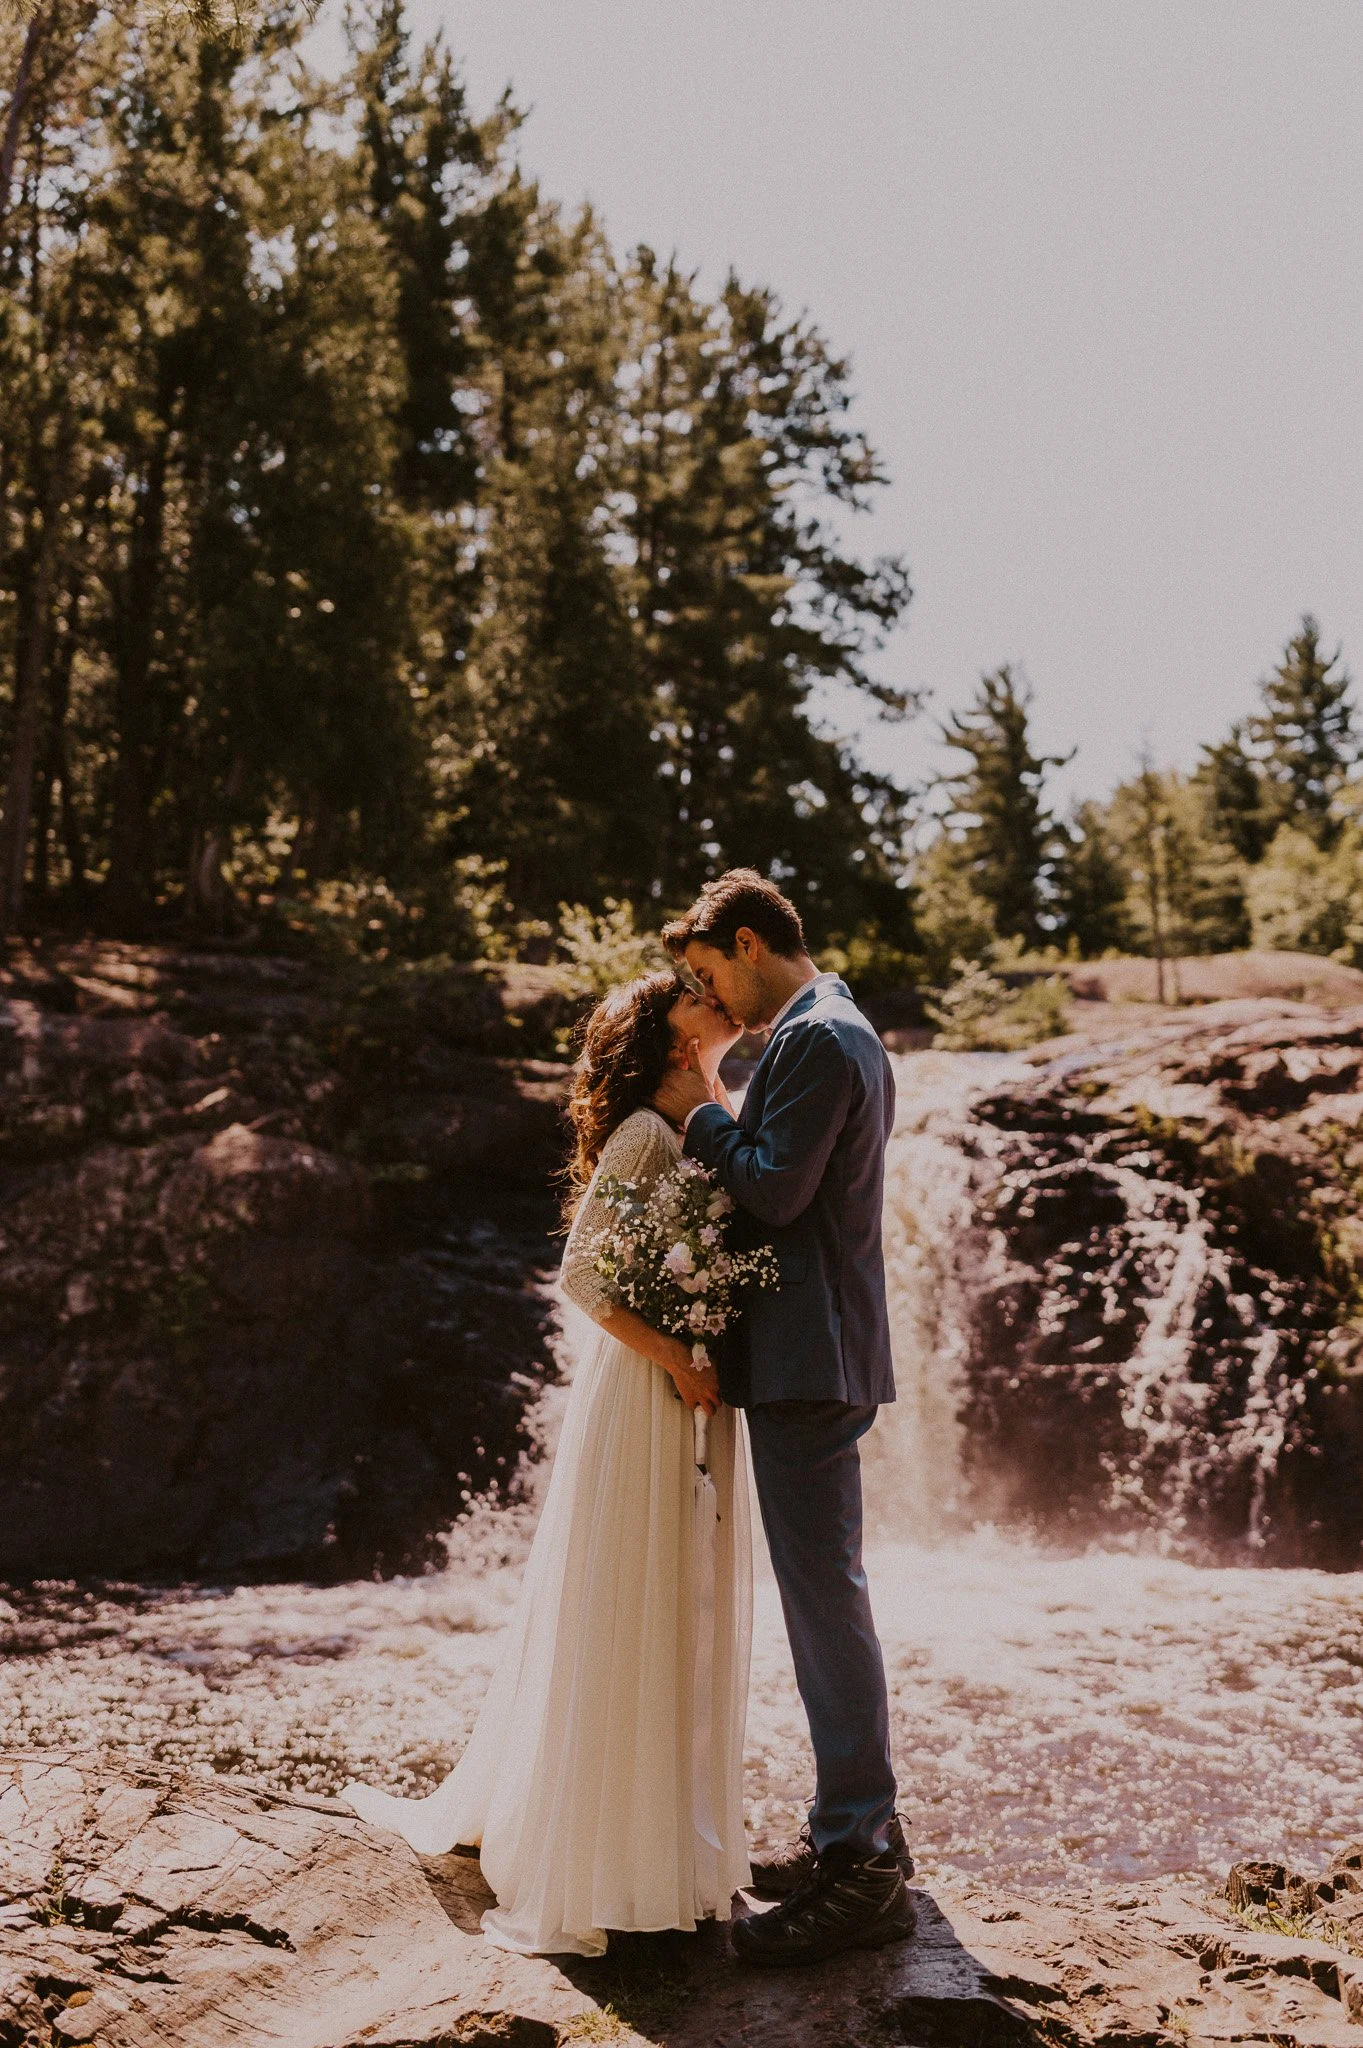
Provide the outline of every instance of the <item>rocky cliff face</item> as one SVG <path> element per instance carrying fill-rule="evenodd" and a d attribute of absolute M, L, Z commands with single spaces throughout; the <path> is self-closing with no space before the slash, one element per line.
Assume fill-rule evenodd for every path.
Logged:
<path fill-rule="evenodd" d="M 517 1055 L 525 1039 L 552 1046 L 553 987 L 525 990 L 509 1013 L 498 985 L 461 971 L 367 989 L 292 961 L 92 944 L 13 954 L 0 990 L 0 1572 L 10 1576 L 287 1571 L 342 1574 L 419 1564 L 470 1491 L 515 1467 L 525 1400 L 550 1364 L 543 1280 L 555 1261 L 549 1181 L 559 1151 L 563 1066 Z"/>
<path fill-rule="evenodd" d="M 978 1098 L 959 1139 L 973 1159 L 977 1230 L 969 1267 L 961 1442 L 978 1503 L 1077 1536 L 1156 1530 L 1185 1551 L 1356 1568 L 1363 1553 L 1363 1322 L 1363 1224 L 1363 1010 L 1326 1014 L 1294 1003 L 1220 1003 L 1144 1029 L 1116 1045 L 1038 1052 L 1034 1069 Z"/>
<path fill-rule="evenodd" d="M 88 944 L 11 956 L 0 1000 L 0 1576 L 349 1573 L 416 1566 L 433 1555 L 467 1494 L 514 1470 L 524 1407 L 551 1357 L 543 1279 L 556 1261 L 550 1188 L 567 1070 L 550 1055 L 567 1009 L 545 970 L 519 969 L 514 985 L 459 968 L 363 982 L 286 960 Z M 950 1295 L 961 1490 L 973 1513 L 1029 1521 L 1073 1539 L 1156 1532 L 1186 1554 L 1354 1567 L 1363 1555 L 1363 1223 L 1363 1012 L 1257 999 L 1144 1020 L 1116 1042 L 1045 1047 L 944 1117 L 953 1160 L 969 1173 L 965 1215 L 926 1216 L 934 1297 Z M 942 1404 L 948 1372 L 937 1299 L 895 1340 Z"/>

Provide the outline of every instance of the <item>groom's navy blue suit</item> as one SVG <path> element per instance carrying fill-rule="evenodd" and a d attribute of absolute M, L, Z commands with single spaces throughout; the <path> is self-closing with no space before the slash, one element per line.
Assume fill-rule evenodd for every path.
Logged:
<path fill-rule="evenodd" d="M 893 1122 L 894 1088 L 890 1063 L 874 1031 L 837 976 L 822 976 L 803 990 L 775 1028 L 736 1121 L 717 1105 L 703 1105 L 689 1120 L 684 1149 L 715 1172 L 742 1212 L 736 1244 L 771 1243 L 780 1257 L 780 1289 L 752 1291 L 723 1349 L 719 1376 L 726 1401 L 746 1408 L 758 1495 L 816 1759 L 818 1785 L 810 1817 L 815 1848 L 860 1858 L 884 1852 L 895 1800 L 884 1670 L 862 1566 L 862 1508 L 858 1441 L 874 1421 L 877 1404 L 895 1399 L 881 1244 L 884 1152 Z"/>

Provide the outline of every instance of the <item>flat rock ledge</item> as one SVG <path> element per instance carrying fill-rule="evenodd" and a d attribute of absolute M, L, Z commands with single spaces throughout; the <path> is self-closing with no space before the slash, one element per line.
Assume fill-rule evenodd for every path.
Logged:
<path fill-rule="evenodd" d="M 91 2042 L 102 2048 L 268 2048 L 555 2048 L 572 2043 L 655 2044 L 655 2048 L 919 2048 L 1177 2048 L 1177 2044 L 1272 2043 L 1278 2048 L 1363 2048 L 1363 1962 L 1340 1943 L 1280 1931 L 1290 1875 L 1271 1865 L 1242 1866 L 1237 1909 L 1188 1885 L 1003 1896 L 982 1886 L 946 1882 L 918 1892 L 920 1930 L 914 1942 L 804 1972 L 765 1976 L 735 1963 L 723 1931 L 617 1939 L 605 1960 L 567 1965 L 501 1954 L 478 1939 L 478 1917 L 489 1899 L 472 1857 L 421 1859 L 335 1802 L 279 1793 L 241 1779 L 21 1753 L 0 1757 L 0 2044 L 12 2048 Z M 1351 1891 L 1346 1852 L 1329 1882 L 1331 1900 Z"/>

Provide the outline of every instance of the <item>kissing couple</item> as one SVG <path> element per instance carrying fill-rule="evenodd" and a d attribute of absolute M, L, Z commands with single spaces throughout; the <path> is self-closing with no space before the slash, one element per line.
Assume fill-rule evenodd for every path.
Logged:
<path fill-rule="evenodd" d="M 650 973 L 609 994 L 587 1020 L 569 1108 L 575 1138 L 561 1293 L 588 1319 L 543 1509 L 500 1660 L 463 1758 L 431 1796 L 412 1802 L 354 1783 L 343 1794 L 354 1810 L 430 1855 L 475 1846 L 497 1903 L 481 1923 L 488 1942 L 523 1953 L 603 1954 L 609 1931 L 693 1930 L 702 1918 L 727 1918 L 735 1890 L 779 1901 L 732 1924 L 731 1944 L 742 1961 L 781 1967 L 906 1938 L 916 1923 L 904 1880 L 913 1869 L 897 1814 L 883 1662 L 863 1573 L 859 1440 L 894 1393 L 881 1242 L 883 1160 L 895 1109 L 890 1061 L 839 976 L 816 971 L 795 906 L 753 869 L 723 875 L 662 936 L 680 970 Z M 740 1410 L 815 1760 L 815 1794 L 801 1838 L 756 1869 L 747 1855 L 741 1787 L 752 1617 L 747 1466 Z M 702 1169 L 712 1194 L 717 1269 L 752 1270 L 754 1252 L 775 1284 L 743 1287 L 739 1312 L 707 1346 L 656 1326 L 624 1301 L 603 1252 L 622 1190 L 638 1204 Z M 720 1059 L 746 1029 L 770 1034 L 737 1115 L 719 1079 Z"/>

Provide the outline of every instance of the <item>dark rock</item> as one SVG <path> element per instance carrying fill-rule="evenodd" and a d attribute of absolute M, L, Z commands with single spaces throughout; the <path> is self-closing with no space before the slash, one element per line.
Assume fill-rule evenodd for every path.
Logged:
<path fill-rule="evenodd" d="M 526 1399 L 551 1365 L 549 1306 L 542 1283 L 556 1260 L 549 1184 L 561 1151 L 562 1065 L 490 1055 L 488 1036 L 515 1041 L 500 985 L 458 969 L 442 1003 L 440 975 L 425 977 L 419 1002 L 355 987 L 299 962 L 106 945 L 70 948 L 16 977 L 24 991 L 0 998 L 0 1305 L 0 1573 L 13 1578 L 82 1574 L 348 1572 L 420 1566 L 471 1493 L 515 1467 Z M 474 987 L 499 1020 L 468 1047 L 451 1035 Z"/>
<path fill-rule="evenodd" d="M 1356 1483 L 1363 1446 L 1363 1356 L 1355 1318 L 1363 1290 L 1363 1127 L 1333 1107 L 1354 1102 L 1363 1054 L 1363 1015 L 1264 1003 L 1215 1005 L 1077 1055 L 1033 1055 L 1033 1072 L 976 1100 L 960 1142 L 974 1160 L 980 1236 L 964 1316 L 969 1332 L 961 1422 L 967 1472 L 989 1513 L 1084 1537 L 1155 1528 L 1183 1551 L 1352 1568 L 1363 1559 L 1363 1494 Z"/>

